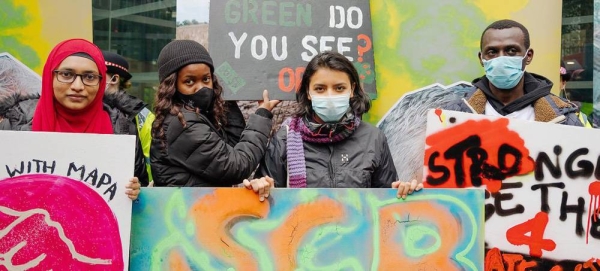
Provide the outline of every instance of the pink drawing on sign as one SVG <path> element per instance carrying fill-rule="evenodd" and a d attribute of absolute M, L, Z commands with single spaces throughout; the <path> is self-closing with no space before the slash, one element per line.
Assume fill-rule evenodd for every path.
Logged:
<path fill-rule="evenodd" d="M 64 177 L 44 174 L 32 174 L 7 179 L 0 181 L 0 242 L 0 269 L 17 270 L 123 270 L 124 266 L 122 247 L 117 220 L 107 203 L 100 195 L 85 183 Z"/>
<path fill-rule="evenodd" d="M 600 215 L 600 181 L 595 181 L 591 183 L 590 183 L 589 187 L 590 199 L 590 203 L 588 213 L 588 221 L 586 231 L 586 244 L 588 244 L 590 227 L 590 223 L 592 219 L 595 223 Z"/>

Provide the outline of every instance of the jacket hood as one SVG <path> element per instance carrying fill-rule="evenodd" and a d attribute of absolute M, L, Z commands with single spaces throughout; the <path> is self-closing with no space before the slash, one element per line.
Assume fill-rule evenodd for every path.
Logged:
<path fill-rule="evenodd" d="M 109 94 L 104 94 L 103 102 L 111 108 L 115 108 L 129 116 L 135 116 L 148 105 L 145 102 L 138 98 L 128 94 L 125 91 L 121 90 L 115 93 Z"/>
<path fill-rule="evenodd" d="M 485 75 L 472 81 L 473 85 L 482 91 L 486 95 L 487 99 L 497 112 L 503 115 L 507 115 L 513 112 L 520 110 L 533 103 L 537 100 L 550 94 L 553 84 L 549 79 L 537 74 L 525 72 L 523 76 L 524 84 L 524 95 L 509 104 L 505 105 L 496 98 L 489 87 L 490 82 Z"/>

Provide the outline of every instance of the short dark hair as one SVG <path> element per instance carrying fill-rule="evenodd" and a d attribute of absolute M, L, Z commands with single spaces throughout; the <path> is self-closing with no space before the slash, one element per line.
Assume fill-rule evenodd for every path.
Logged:
<path fill-rule="evenodd" d="M 303 116 L 306 114 L 313 114 L 312 106 L 311 102 L 308 98 L 308 94 L 311 77 L 321 68 L 325 68 L 346 73 L 348 75 L 351 85 L 354 86 L 353 92 L 353 96 L 350 100 L 350 106 L 356 116 L 361 116 L 369 110 L 371 105 L 369 95 L 363 90 L 357 70 L 354 66 L 346 57 L 339 53 L 331 51 L 326 51 L 317 55 L 308 63 L 304 72 L 300 86 L 296 94 L 296 98 L 298 105 L 296 112 L 294 114 L 299 117 Z"/>
<path fill-rule="evenodd" d="M 513 20 L 505 19 L 503 20 L 496 21 L 491 24 L 482 32 L 480 40 L 480 49 L 484 49 L 482 48 L 483 42 L 483 37 L 487 31 L 487 30 L 491 29 L 495 29 L 498 30 L 511 28 L 515 27 L 520 29 L 524 35 L 524 44 L 526 49 L 529 49 L 530 45 L 530 40 L 529 33 L 526 27 L 524 26 L 520 23 Z"/>

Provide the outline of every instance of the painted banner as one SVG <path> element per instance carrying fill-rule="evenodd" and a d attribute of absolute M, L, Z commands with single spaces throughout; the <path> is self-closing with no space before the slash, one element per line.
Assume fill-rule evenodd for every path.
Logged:
<path fill-rule="evenodd" d="M 373 107 L 363 119 L 375 125 L 403 95 L 433 84 L 449 85 L 459 81 L 470 81 L 485 74 L 478 60 L 481 34 L 488 25 L 497 20 L 512 19 L 522 23 L 529 31 L 532 47 L 535 51 L 535 56 L 531 64 L 527 66 L 527 70 L 547 77 L 555 83 L 554 93 L 559 94 L 559 66 L 561 38 L 561 22 L 562 0 L 512 0 L 500 1 L 478 0 L 419 0 L 370 0 L 372 17 L 373 45 L 378 99 L 373 101 Z"/>
<path fill-rule="evenodd" d="M 538 270 L 597 270 L 600 266 L 600 180 L 600 148 L 597 143 L 600 136 L 600 131 L 586 128 L 494 117 L 443 110 L 430 110 L 427 116 L 427 132 L 425 158 L 426 188 L 486 187 L 485 212 L 486 270 L 524 270 L 529 267 Z"/>
<path fill-rule="evenodd" d="M 330 50 L 340 52 L 353 62 L 358 71 L 365 90 L 373 99 L 376 95 L 375 88 L 374 57 L 372 48 L 371 15 L 369 1 L 359 0 L 347 0 L 272 1 L 258 0 L 254 1 L 228 0 L 226 1 L 210 1 L 209 50 L 214 62 L 215 70 L 224 89 L 224 98 L 230 100 L 262 100 L 262 91 L 268 88 L 270 99 L 295 100 L 295 93 L 299 86 L 306 65 L 317 53 Z"/>
<path fill-rule="evenodd" d="M 131 222 L 131 201 L 125 193 L 125 186 L 133 174 L 135 137 L 119 135 L 78 134 L 1 131 L 0 136 L 0 192 L 0 266 L 0 270 L 127 270 L 129 261 L 129 246 Z"/>
<path fill-rule="evenodd" d="M 139 200 L 133 206 L 131 252 L 131 270 L 483 270 L 483 207 L 484 195 L 482 189 L 428 189 L 410 195 L 406 200 L 397 199 L 395 189 L 274 189 L 267 201 L 261 203 L 253 192 L 244 188 L 143 188 Z"/>
<path fill-rule="evenodd" d="M 69 0 L 38 1 L 22 0 L 2 0 L 0 4 L 0 46 L 0 52 L 8 52 L 39 74 L 41 74 L 45 61 L 52 48 L 61 41 L 71 38 L 82 38 L 92 41 L 92 0 L 73 1 Z"/>

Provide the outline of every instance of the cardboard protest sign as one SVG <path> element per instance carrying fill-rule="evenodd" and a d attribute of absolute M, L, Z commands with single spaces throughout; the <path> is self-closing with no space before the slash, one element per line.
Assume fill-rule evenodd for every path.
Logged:
<path fill-rule="evenodd" d="M 143 188 L 138 202 L 134 203 L 131 256 L 131 268 L 137 270 L 390 270 L 481 270 L 483 266 L 483 190 L 431 189 L 415 193 L 404 200 L 396 199 L 396 189 L 274 189 L 266 202 L 260 202 L 256 194 L 244 188 L 166 188 Z"/>
<path fill-rule="evenodd" d="M 262 91 L 267 88 L 271 99 L 293 100 L 307 63 L 321 51 L 336 51 L 346 56 L 355 66 L 366 91 L 373 99 L 376 95 L 371 26 L 371 19 L 369 1 L 361 1 L 357 0 L 345 1 L 326 0 L 322 1 L 270 1 L 260 0 L 255 1 L 229 0 L 210 2 L 209 49 L 219 81 L 224 89 L 224 98 L 230 100 L 262 100 Z"/>
<path fill-rule="evenodd" d="M 111 135 L 54 133 L 2 131 L 0 135 L 0 192 L 0 266 L 10 270 L 26 270 L 31 268 L 49 270 L 127 270 L 129 261 L 129 242 L 131 223 L 131 201 L 125 193 L 125 186 L 133 174 L 135 140 L 134 136 Z"/>
<path fill-rule="evenodd" d="M 483 187 L 487 190 L 485 203 L 486 270 L 503 270 L 507 266 L 517 270 L 532 268 L 539 270 L 579 270 L 583 268 L 600 267 L 600 183 L 600 149 L 597 144 L 600 134 L 598 130 L 555 124 L 485 116 L 437 109 L 428 112 L 426 147 L 424 158 L 426 186 L 432 188 Z"/>

